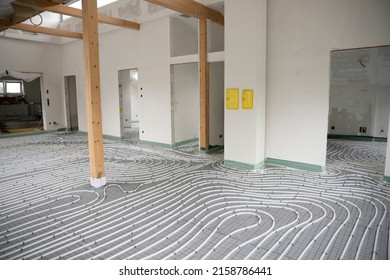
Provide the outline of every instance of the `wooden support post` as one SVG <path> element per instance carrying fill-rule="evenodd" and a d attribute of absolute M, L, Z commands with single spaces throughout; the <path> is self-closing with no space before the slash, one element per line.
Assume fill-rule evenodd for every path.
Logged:
<path fill-rule="evenodd" d="M 199 21 L 199 58 L 200 90 L 200 149 L 207 153 L 209 149 L 209 69 L 208 60 L 207 37 L 207 18 L 200 18 Z"/>
<path fill-rule="evenodd" d="M 82 0 L 83 26 L 84 59 L 85 69 L 85 82 L 86 94 L 87 112 L 88 134 L 88 141 L 90 161 L 91 185 L 94 187 L 101 187 L 105 185 L 106 181 L 104 165 L 104 153 L 103 146 L 102 123 L 101 102 L 100 85 L 99 49 L 98 26 L 97 2 L 93 0 Z"/>

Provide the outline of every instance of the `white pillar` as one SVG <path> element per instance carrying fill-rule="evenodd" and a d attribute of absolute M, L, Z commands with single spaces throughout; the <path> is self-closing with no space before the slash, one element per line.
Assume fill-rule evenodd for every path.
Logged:
<path fill-rule="evenodd" d="M 232 167 L 247 169 L 255 169 L 263 167 L 265 163 L 265 113 L 266 91 L 266 50 L 267 0 L 245 0 L 241 1 L 231 0 L 225 0 L 225 91 L 229 88 L 239 88 L 240 91 L 239 96 L 240 101 L 239 109 L 226 109 L 225 103 L 225 165 Z M 254 90 L 254 104 L 253 109 L 242 109 L 242 90 L 249 89 Z"/>

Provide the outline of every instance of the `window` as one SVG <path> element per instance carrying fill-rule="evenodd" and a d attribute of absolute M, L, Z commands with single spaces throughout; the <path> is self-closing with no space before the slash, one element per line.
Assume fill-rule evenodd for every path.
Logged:
<path fill-rule="evenodd" d="M 8 94 L 22 94 L 22 83 L 20 82 L 6 82 L 6 90 Z"/>
<path fill-rule="evenodd" d="M 0 81 L 0 94 L 3 95 L 19 96 L 24 95 L 23 85 L 23 81 L 19 81 L 15 80 L 17 81 Z"/>

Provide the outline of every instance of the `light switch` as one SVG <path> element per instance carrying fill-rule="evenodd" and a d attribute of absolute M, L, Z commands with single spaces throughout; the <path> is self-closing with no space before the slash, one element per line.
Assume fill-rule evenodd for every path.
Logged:
<path fill-rule="evenodd" d="M 237 88 L 231 88 L 226 90 L 226 108 L 229 109 L 239 109 L 239 89 Z"/>
<path fill-rule="evenodd" d="M 253 90 L 249 89 L 244 89 L 242 92 L 242 108 L 245 109 L 253 109 L 253 106 L 254 94 Z"/>

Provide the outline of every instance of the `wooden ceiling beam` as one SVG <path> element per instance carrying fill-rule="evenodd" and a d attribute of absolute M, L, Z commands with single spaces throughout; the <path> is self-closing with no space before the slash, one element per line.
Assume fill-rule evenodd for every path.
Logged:
<path fill-rule="evenodd" d="M 18 5 L 26 7 L 30 7 L 36 9 L 40 11 L 47 11 L 70 16 L 78 18 L 82 18 L 82 10 L 75 8 L 69 7 L 65 5 L 60 4 L 46 1 L 42 0 L 15 0 L 13 3 L 14 5 Z M 98 14 L 98 20 L 99 22 L 124 28 L 135 30 L 140 30 L 140 24 L 133 22 L 121 19 L 103 15 Z"/>
<path fill-rule="evenodd" d="M 3 26 L 8 28 L 20 30 L 29 32 L 38 33 L 57 36 L 66 37 L 76 39 L 82 39 L 83 37 L 82 33 L 80 33 L 68 31 L 58 29 L 54 29 L 40 26 L 36 26 L 28 24 L 18 23 L 20 24 L 14 24 L 8 21 L 0 20 L 0 26 Z"/>
<path fill-rule="evenodd" d="M 206 6 L 193 0 L 144 0 L 146 1 L 175 11 L 180 13 L 200 19 L 209 19 L 224 26 L 224 17 L 221 13 Z"/>

